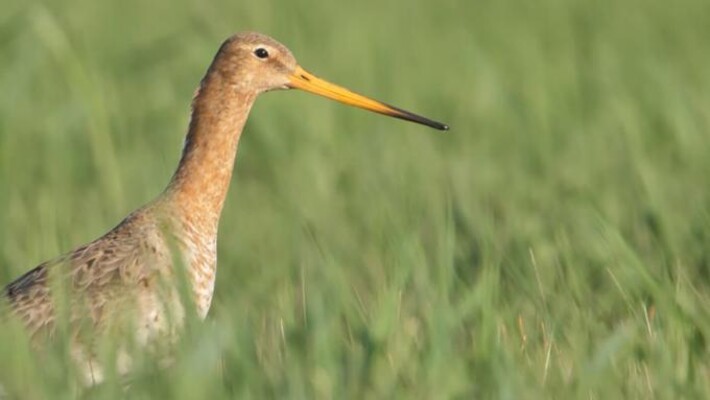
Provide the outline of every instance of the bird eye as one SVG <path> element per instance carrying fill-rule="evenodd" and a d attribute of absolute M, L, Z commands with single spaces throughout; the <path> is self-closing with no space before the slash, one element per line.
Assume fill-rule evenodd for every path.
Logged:
<path fill-rule="evenodd" d="M 258 48 L 254 50 L 254 53 L 258 58 L 263 59 L 267 58 L 269 55 L 268 51 L 266 49 L 262 48 Z"/>

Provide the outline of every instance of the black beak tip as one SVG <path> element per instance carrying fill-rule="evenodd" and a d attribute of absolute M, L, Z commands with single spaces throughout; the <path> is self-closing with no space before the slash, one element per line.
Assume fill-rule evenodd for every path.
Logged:
<path fill-rule="evenodd" d="M 393 117 L 417 123 L 442 131 L 448 131 L 450 127 L 446 124 L 441 123 L 424 117 L 399 108 L 383 103 L 382 104 L 396 112 L 383 112 L 383 114 Z"/>
<path fill-rule="evenodd" d="M 442 131 L 448 131 L 449 129 L 449 125 L 442 123 L 436 121 L 428 120 L 426 124 L 427 125 L 432 128 Z"/>

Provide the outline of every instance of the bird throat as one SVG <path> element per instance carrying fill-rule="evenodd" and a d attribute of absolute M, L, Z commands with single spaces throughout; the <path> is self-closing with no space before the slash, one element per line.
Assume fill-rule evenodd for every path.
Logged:
<path fill-rule="evenodd" d="M 248 115 L 256 97 L 256 93 L 239 93 L 218 73 L 209 71 L 203 80 L 193 100 L 191 118 L 180 163 L 164 194 L 165 199 L 182 215 L 195 219 L 199 229 L 215 235 L 233 171 L 239 140 Z"/>

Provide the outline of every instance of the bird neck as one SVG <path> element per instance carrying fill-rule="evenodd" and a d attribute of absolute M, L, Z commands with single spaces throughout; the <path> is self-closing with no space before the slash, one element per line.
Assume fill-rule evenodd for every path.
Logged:
<path fill-rule="evenodd" d="M 189 224 L 211 235 L 216 235 L 219 219 L 228 190 L 236 157 L 238 142 L 250 110 L 256 97 L 256 93 L 239 93 L 229 81 L 217 71 L 211 69 L 204 78 L 193 99 L 191 119 L 179 165 L 163 196 L 178 213 L 182 217 L 190 219 Z"/>

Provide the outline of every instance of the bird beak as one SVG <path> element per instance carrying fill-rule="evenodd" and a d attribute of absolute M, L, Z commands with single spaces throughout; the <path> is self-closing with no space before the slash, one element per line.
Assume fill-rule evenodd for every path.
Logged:
<path fill-rule="evenodd" d="M 398 108 L 363 96 L 314 76 L 303 69 L 298 65 L 295 70 L 289 77 L 289 82 L 288 87 L 299 89 L 332 99 L 342 103 L 389 116 L 425 125 L 440 130 L 448 130 L 449 126 Z"/>

